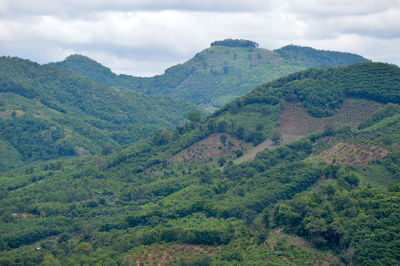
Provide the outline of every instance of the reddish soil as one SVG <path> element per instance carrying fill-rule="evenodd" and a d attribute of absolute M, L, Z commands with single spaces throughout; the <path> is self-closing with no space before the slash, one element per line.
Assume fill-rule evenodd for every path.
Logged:
<path fill-rule="evenodd" d="M 300 103 L 289 103 L 287 104 L 283 113 L 280 118 L 280 126 L 277 128 L 282 135 L 284 142 L 290 138 L 294 138 L 307 135 L 311 133 L 323 130 L 324 126 L 327 124 L 331 124 L 336 128 L 348 124 L 355 126 L 362 122 L 374 112 L 380 109 L 382 105 L 375 102 L 357 99 L 347 99 L 344 103 L 341 109 L 337 113 L 330 117 L 324 118 L 318 118 L 312 117 Z"/>
<path fill-rule="evenodd" d="M 350 165 L 367 165 L 369 162 L 382 159 L 386 156 L 389 151 L 380 146 L 367 144 L 357 144 L 343 143 L 339 143 L 330 149 L 321 153 L 319 157 L 323 160 L 330 163 L 334 163 Z"/>
<path fill-rule="evenodd" d="M 282 139 L 281 144 L 289 142 L 315 132 L 322 131 L 326 124 L 331 124 L 336 128 L 347 124 L 355 126 L 362 122 L 374 112 L 382 108 L 382 105 L 378 103 L 365 100 L 355 99 L 347 99 L 344 103 L 341 109 L 337 113 L 330 117 L 324 118 L 320 118 L 312 117 L 306 110 L 301 103 L 287 103 L 284 111 L 280 117 L 280 124 L 276 130 L 281 133 Z M 235 161 L 238 163 L 249 161 L 255 158 L 257 152 L 267 149 L 271 149 L 276 147 L 269 138 L 262 143 L 255 147 L 250 149 L 243 157 Z"/>
<path fill-rule="evenodd" d="M 218 162 L 219 158 L 224 157 L 227 161 L 232 160 L 236 158 L 236 151 L 242 150 L 243 153 L 247 151 L 252 145 L 251 143 L 247 143 L 227 134 L 214 133 L 184 150 L 173 156 L 169 161 L 186 162 L 195 162 L 197 163 L 215 161 L 213 162 Z M 226 135 L 226 140 L 224 144 L 222 141 L 221 136 Z"/>
<path fill-rule="evenodd" d="M 157 244 L 145 247 L 144 251 L 142 248 L 135 250 L 130 254 L 125 259 L 131 263 L 128 265 L 168 265 L 177 264 L 179 258 L 183 258 L 188 260 L 192 260 L 206 256 L 210 256 L 213 255 L 221 249 L 221 247 L 195 245 L 181 244 L 172 243 L 170 244 Z"/>

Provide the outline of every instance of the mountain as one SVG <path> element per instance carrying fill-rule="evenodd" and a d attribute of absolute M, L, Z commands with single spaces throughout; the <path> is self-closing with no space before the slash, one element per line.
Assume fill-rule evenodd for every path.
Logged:
<path fill-rule="evenodd" d="M 151 95 L 166 95 L 183 99 L 198 105 L 220 107 L 232 100 L 247 93 L 256 86 L 291 73 L 313 67 L 316 68 L 330 66 L 338 66 L 370 61 L 355 54 L 318 50 L 311 48 L 291 45 L 272 51 L 258 47 L 256 43 L 250 41 L 229 39 L 227 40 L 213 42 L 210 47 L 198 53 L 191 59 L 184 63 L 173 66 L 165 70 L 164 74 L 148 78 L 133 77 L 128 75 L 116 75 L 108 68 L 84 56 L 78 55 L 71 55 L 61 62 L 54 63 L 58 66 L 64 67 L 109 86 L 119 86 L 129 88 L 139 92 Z"/>
<path fill-rule="evenodd" d="M 377 265 L 396 265 L 400 263 L 397 254 L 400 233 L 400 175 L 400 69 L 396 66 L 379 63 L 361 63 L 343 67 L 305 70 L 262 85 L 218 110 L 204 120 L 195 115 L 189 116 L 190 122 L 178 126 L 172 131 L 163 131 L 148 139 L 109 154 L 40 164 L 3 173 L 0 179 L 0 249 L 0 264 L 11 265 L 28 263 L 57 265 L 104 264 L 251 265 L 262 265 L 267 261 L 274 265 L 332 264 Z"/>
<path fill-rule="evenodd" d="M 105 146 L 115 148 L 150 136 L 162 129 L 170 129 L 184 121 L 187 113 L 198 109 L 193 105 L 181 100 L 163 96 L 147 96 L 122 88 L 110 88 L 66 69 L 48 65 L 42 65 L 18 58 L 0 57 L 0 64 L 0 163 L 0 169 L 26 162 L 52 159 L 64 156 L 91 154 L 99 154 Z"/>

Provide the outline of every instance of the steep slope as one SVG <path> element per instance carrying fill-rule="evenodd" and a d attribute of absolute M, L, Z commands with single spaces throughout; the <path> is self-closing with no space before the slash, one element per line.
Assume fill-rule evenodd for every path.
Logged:
<path fill-rule="evenodd" d="M 307 70 L 263 85 L 219 110 L 204 121 L 194 121 L 178 126 L 171 132 L 164 131 L 147 140 L 131 145 L 125 149 L 103 156 L 81 158 L 71 161 L 49 163 L 4 174 L 0 179 L 0 248 L 4 250 L 0 258 L 2 265 L 29 262 L 56 264 L 94 264 L 106 261 L 140 263 L 161 263 L 217 265 L 232 264 L 259 264 L 266 261 L 276 264 L 323 264 L 354 263 L 358 265 L 399 264 L 399 259 L 394 252 L 399 242 L 399 223 L 400 115 L 398 106 L 400 94 L 400 70 L 394 66 L 377 63 L 365 63 L 325 70 Z M 244 142 L 258 144 L 265 140 L 278 127 L 281 115 L 287 106 L 296 101 L 318 121 L 335 114 L 348 101 L 355 101 L 354 96 L 370 101 L 380 100 L 379 108 L 369 117 L 357 116 L 352 126 L 326 126 L 322 130 L 285 144 L 262 151 L 250 162 L 237 164 L 213 158 L 207 161 L 201 156 L 187 160 L 179 160 L 182 151 L 189 148 L 191 156 L 198 152 L 203 154 L 207 144 L 218 144 L 222 152 L 212 154 L 222 157 Z M 360 154 L 381 151 L 374 156 L 367 156 L 364 163 L 357 163 Z M 325 155 L 341 156 L 334 162 Z M 352 147 L 339 152 L 338 147 Z M 361 110 L 365 104 L 353 110 Z"/>
<path fill-rule="evenodd" d="M 120 86 L 132 89 L 147 94 L 167 95 L 183 99 L 199 105 L 210 105 L 216 107 L 222 106 L 233 99 L 245 94 L 258 85 L 300 70 L 312 67 L 347 65 L 368 60 L 360 56 L 352 54 L 318 50 L 312 48 L 290 45 L 274 51 L 258 48 L 256 43 L 242 40 L 228 40 L 213 42 L 211 47 L 202 51 L 186 62 L 167 69 L 164 74 L 148 78 L 141 78 L 124 75 L 117 75 L 113 73 L 109 69 L 86 57 L 78 55 L 69 56 L 63 61 L 55 64 L 72 70 L 109 86 Z"/>
<path fill-rule="evenodd" d="M 0 128 L 1 150 L 10 150 L 12 156 L 8 157 L 7 153 L 1 153 L 1 168 L 9 162 L 18 164 L 19 158 L 23 161 L 45 160 L 58 157 L 89 153 L 99 153 L 105 145 L 117 147 L 149 136 L 163 128 L 170 128 L 184 121 L 186 114 L 191 111 L 196 110 L 195 106 L 180 100 L 162 96 L 149 97 L 123 88 L 109 88 L 99 83 L 94 82 L 71 71 L 54 66 L 43 66 L 29 61 L 16 58 L 2 57 L 0 61 Z"/>

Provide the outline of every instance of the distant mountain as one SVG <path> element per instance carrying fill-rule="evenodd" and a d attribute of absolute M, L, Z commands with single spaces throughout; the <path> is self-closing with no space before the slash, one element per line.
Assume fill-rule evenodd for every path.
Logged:
<path fill-rule="evenodd" d="M 342 67 L 304 70 L 256 87 L 249 93 L 231 102 L 201 121 L 198 116 L 190 116 L 190 122 L 177 126 L 174 130 L 161 132 L 148 139 L 109 154 L 40 164 L 0 175 L 0 265 L 32 264 L 57 265 L 131 264 L 217 265 L 291 265 L 399 265 L 398 246 L 400 241 L 400 69 L 396 66 L 379 63 L 359 63 Z"/>
<path fill-rule="evenodd" d="M 288 62 L 288 64 L 297 64 L 307 68 L 317 67 L 318 68 L 332 66 L 332 67 L 339 66 L 343 66 L 361 62 L 366 62 L 370 61 L 358 55 L 344 52 L 329 51 L 323 50 L 317 50 L 310 47 L 305 47 L 293 45 L 290 45 L 274 50 L 274 52 L 279 54 L 282 58 Z"/>
<path fill-rule="evenodd" d="M 248 92 L 256 86 L 291 73 L 313 67 L 330 67 L 370 61 L 362 57 L 354 54 L 319 50 L 311 48 L 291 45 L 272 51 L 258 47 L 257 43 L 245 40 L 229 40 L 213 42 L 210 48 L 203 50 L 185 63 L 176 65 L 167 69 L 164 74 L 148 78 L 133 77 L 128 75 L 116 75 L 107 68 L 89 58 L 79 55 L 73 55 L 68 57 L 63 61 L 54 64 L 69 69 L 109 86 L 120 86 L 132 89 L 139 92 L 151 95 L 166 95 L 180 98 L 198 105 L 210 105 L 214 107 L 220 107 L 232 100 Z"/>
<path fill-rule="evenodd" d="M 148 96 L 123 88 L 110 88 L 86 78 L 64 68 L 48 65 L 42 65 L 18 58 L 0 57 L 0 151 L 0 169 L 8 163 L 15 164 L 24 161 L 45 160 L 59 157 L 91 153 L 96 154 L 100 153 L 105 146 L 118 147 L 152 135 L 163 128 L 170 129 L 184 121 L 186 114 L 198 108 L 196 106 L 178 99 L 162 96 Z"/>

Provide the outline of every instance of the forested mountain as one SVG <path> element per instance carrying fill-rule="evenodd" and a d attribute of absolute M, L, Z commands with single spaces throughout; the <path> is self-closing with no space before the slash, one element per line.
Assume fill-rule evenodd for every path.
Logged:
<path fill-rule="evenodd" d="M 168 68 L 164 74 L 146 78 L 133 77 L 128 75 L 116 75 L 108 68 L 84 56 L 78 55 L 71 55 L 61 62 L 55 63 L 56 65 L 67 68 L 108 86 L 122 86 L 142 93 L 154 95 L 167 95 L 183 99 L 198 105 L 210 105 L 216 107 L 220 107 L 237 97 L 242 96 L 256 86 L 261 84 L 297 71 L 312 67 L 319 67 L 347 65 L 359 62 L 367 62 L 368 60 L 355 54 L 318 50 L 311 48 L 291 45 L 272 51 L 258 47 L 257 43 L 249 41 L 228 39 L 228 40 L 213 42 L 210 47 L 198 53 L 191 59 L 184 63 Z"/>
<path fill-rule="evenodd" d="M 0 246 L 2 250 L 0 264 L 8 265 L 29 264 L 70 265 L 97 264 L 124 265 L 128 264 L 229 265 L 261 265 L 267 262 L 273 265 L 337 265 L 341 263 L 360 265 L 397 265 L 400 261 L 397 252 L 400 239 L 400 184 L 400 69 L 396 66 L 378 63 L 361 63 L 349 66 L 317 70 L 305 70 L 260 86 L 225 106 L 204 120 L 196 113 L 191 114 L 188 122 L 110 154 L 42 164 L 2 174 L 0 181 Z"/>
<path fill-rule="evenodd" d="M 27 162 L 38 160 L 46 160 L 66 156 L 89 154 L 99 154 L 105 147 L 114 148 L 148 137 L 163 128 L 171 129 L 176 125 L 183 122 L 187 113 L 197 109 L 194 105 L 181 100 L 163 96 L 146 96 L 124 88 L 110 88 L 66 69 L 48 65 L 41 65 L 17 58 L 0 57 L 0 169 Z"/>

